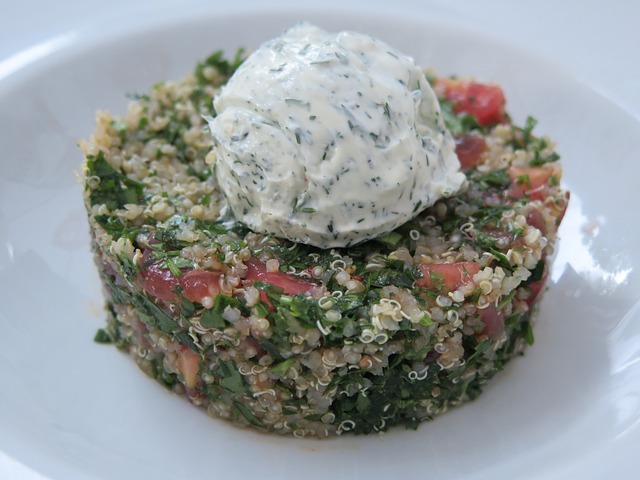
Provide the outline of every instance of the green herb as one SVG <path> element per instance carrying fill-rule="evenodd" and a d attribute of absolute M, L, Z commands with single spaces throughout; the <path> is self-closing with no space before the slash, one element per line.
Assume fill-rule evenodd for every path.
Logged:
<path fill-rule="evenodd" d="M 334 230 L 333 221 L 330 221 L 327 226 L 327 230 L 331 233 L 333 233 Z"/>
<path fill-rule="evenodd" d="M 146 228 L 134 227 L 129 227 L 123 219 L 115 216 L 107 215 L 96 215 L 94 218 L 99 225 L 103 227 L 104 230 L 116 240 L 120 238 L 126 238 L 133 242 L 139 233 L 145 232 Z"/>
<path fill-rule="evenodd" d="M 396 248 L 403 238 L 403 235 L 395 231 L 392 231 L 378 236 L 375 240 L 391 248 Z"/>
<path fill-rule="evenodd" d="M 125 143 L 127 135 L 128 127 L 128 125 L 122 121 L 118 120 L 112 120 L 110 124 L 112 128 L 114 128 L 118 134 L 119 138 L 122 143 Z"/>
<path fill-rule="evenodd" d="M 178 160 L 186 164 L 189 160 L 187 152 L 187 146 L 184 137 L 185 132 L 192 126 L 189 116 L 183 112 L 174 111 L 170 113 L 168 124 L 161 130 L 155 133 L 157 136 L 164 139 L 168 144 L 173 145 L 176 149 L 176 155 Z"/>
<path fill-rule="evenodd" d="M 494 236 L 478 230 L 476 233 L 476 240 L 479 246 L 483 249 L 487 249 L 494 248 L 499 240 L 500 239 Z"/>
<path fill-rule="evenodd" d="M 130 258 L 123 252 L 116 254 L 119 261 L 126 279 L 127 278 L 131 280 L 134 279 L 138 271 L 131 258 Z"/>
<path fill-rule="evenodd" d="M 364 295 L 352 294 L 346 294 L 348 295 L 343 295 L 336 299 L 333 308 L 334 308 L 343 314 L 356 310 L 364 305 Z"/>
<path fill-rule="evenodd" d="M 212 374 L 219 379 L 219 384 L 227 390 L 233 393 L 244 393 L 246 390 L 245 384 L 242 376 L 237 369 L 236 365 L 231 361 L 220 361 L 217 367 L 212 370 Z"/>
<path fill-rule="evenodd" d="M 157 305 L 143 293 L 132 294 L 119 287 L 112 280 L 106 280 L 106 284 L 109 290 L 111 297 L 116 304 L 131 304 L 138 310 L 138 314 L 142 321 L 152 327 L 157 328 L 163 332 L 170 334 L 180 329 L 178 323 L 167 312 Z"/>
<path fill-rule="evenodd" d="M 530 189 L 531 185 L 530 179 L 528 174 L 524 174 L 519 176 L 518 176 L 516 180 L 516 183 L 520 185 L 524 185 Z"/>
<path fill-rule="evenodd" d="M 269 311 L 268 305 L 263 302 L 259 302 L 252 308 L 254 308 L 256 316 L 260 318 L 264 318 L 268 315 Z"/>
<path fill-rule="evenodd" d="M 126 97 L 132 100 L 139 100 L 148 101 L 150 100 L 150 96 L 146 94 L 134 93 L 129 93 L 125 95 Z"/>
<path fill-rule="evenodd" d="M 220 49 L 209 56 L 202 62 L 197 65 L 194 74 L 199 83 L 206 84 L 211 82 L 204 76 L 204 69 L 208 67 L 213 67 L 222 75 L 227 78 L 233 74 L 246 58 L 244 49 L 240 47 L 237 51 L 233 59 L 230 61 L 224 58 L 224 52 Z"/>
<path fill-rule="evenodd" d="M 533 137 L 532 132 L 538 122 L 534 117 L 528 116 L 525 121 L 525 125 L 522 130 L 522 144 L 525 148 Z"/>
<path fill-rule="evenodd" d="M 502 310 L 513 298 L 518 290 L 514 289 L 498 303 L 497 308 L 498 310 Z"/>
<path fill-rule="evenodd" d="M 498 265 L 499 265 L 504 268 L 509 269 L 511 268 L 511 264 L 507 257 L 504 254 L 493 248 L 489 248 L 489 250 L 497 261 Z"/>
<path fill-rule="evenodd" d="M 542 157 L 540 151 L 536 151 L 534 159 L 528 163 L 532 166 L 538 166 L 543 165 L 547 163 L 551 163 L 556 162 L 560 159 L 560 155 L 555 152 L 553 152 L 546 157 Z"/>
<path fill-rule="evenodd" d="M 445 283 L 445 276 L 438 272 L 430 270 L 428 273 L 429 275 L 429 279 L 431 283 L 434 287 L 437 290 L 441 291 L 444 287 Z"/>
<path fill-rule="evenodd" d="M 286 374 L 291 366 L 295 363 L 295 359 L 291 358 L 283 361 L 273 366 L 269 369 L 271 373 L 279 377 L 285 377 Z"/>
<path fill-rule="evenodd" d="M 526 321 L 524 325 L 524 337 L 523 337 L 526 342 L 530 346 L 534 344 L 534 335 L 531 323 L 530 321 Z"/>
<path fill-rule="evenodd" d="M 223 234 L 227 234 L 229 231 L 241 234 L 242 236 L 242 232 L 247 231 L 245 227 L 241 227 L 239 224 L 231 225 L 227 223 L 220 221 L 213 221 L 199 220 L 195 219 L 195 225 L 197 229 L 204 232 L 212 238 Z"/>
<path fill-rule="evenodd" d="M 286 351 L 290 348 L 290 344 L 287 339 L 280 336 L 276 336 L 269 339 L 262 339 L 260 342 L 260 346 L 266 350 L 272 356 L 277 359 L 282 359 L 283 357 L 281 353 L 282 351 Z"/>
<path fill-rule="evenodd" d="M 434 325 L 434 323 L 429 314 L 425 312 L 424 316 L 420 319 L 419 323 L 424 326 L 430 326 Z"/>
<path fill-rule="evenodd" d="M 205 328 L 213 328 L 222 329 L 226 327 L 225 321 L 221 314 L 215 310 L 209 309 L 204 312 L 201 317 L 200 322 L 201 326 Z"/>
<path fill-rule="evenodd" d="M 100 180 L 95 188 L 91 188 L 90 197 L 90 201 L 91 205 L 106 205 L 109 210 L 114 210 L 119 208 L 123 208 L 126 204 L 140 204 L 144 189 L 143 184 L 130 179 L 124 174 L 113 168 L 107 161 L 102 150 L 96 156 L 88 155 L 86 163 L 87 169 L 87 178 L 96 177 Z"/>
<path fill-rule="evenodd" d="M 558 161 L 560 157 L 557 153 L 553 152 L 546 156 L 542 156 L 542 152 L 548 147 L 547 141 L 543 138 L 539 138 L 533 135 L 533 131 L 538 122 L 535 118 L 530 116 L 526 119 L 524 127 L 512 126 L 512 146 L 516 149 L 524 149 L 534 153 L 534 158 L 528 163 L 532 166 L 538 166 Z"/>
<path fill-rule="evenodd" d="M 181 312 L 180 313 L 183 318 L 188 319 L 192 317 L 196 310 L 196 307 L 194 303 L 187 299 L 184 295 L 180 294 L 179 296 Z"/>
<path fill-rule="evenodd" d="M 505 327 L 510 328 L 519 328 L 518 324 L 521 319 L 521 314 L 516 313 L 506 317 L 504 321 L 505 325 Z"/>
<path fill-rule="evenodd" d="M 481 184 L 485 186 L 485 188 L 489 187 L 493 187 L 501 189 L 505 189 L 511 184 L 511 180 L 508 174 L 506 169 L 501 169 L 499 170 L 493 170 L 487 173 L 473 176 L 473 180 L 477 181 Z"/>
<path fill-rule="evenodd" d="M 492 345 L 493 341 L 490 339 L 486 339 L 477 344 L 472 354 L 466 360 L 467 364 L 473 362 L 477 358 L 483 354 Z"/>
<path fill-rule="evenodd" d="M 244 316 L 248 316 L 250 312 L 249 308 L 238 298 L 223 294 L 218 294 L 215 298 L 213 306 L 214 310 L 222 314 L 227 307 L 238 308 Z"/>
<path fill-rule="evenodd" d="M 169 270 L 173 275 L 173 276 L 177 278 L 181 276 L 182 274 L 181 270 L 180 270 L 171 258 L 166 258 L 164 262 L 164 264 Z"/>
<path fill-rule="evenodd" d="M 109 344 L 113 342 L 112 338 L 111 337 L 107 332 L 107 331 L 101 328 L 99 328 L 94 337 L 94 341 L 97 343 L 105 344 Z"/>
<path fill-rule="evenodd" d="M 250 410 L 245 406 L 241 403 L 237 401 L 232 401 L 235 408 L 249 423 L 255 427 L 260 428 L 264 428 L 264 424 L 254 416 Z"/>
<path fill-rule="evenodd" d="M 179 383 L 180 383 L 177 374 L 168 372 L 164 369 L 162 364 L 162 360 L 158 359 L 153 359 L 150 361 L 151 369 L 151 373 L 154 378 L 167 388 L 170 388 Z"/>
<path fill-rule="evenodd" d="M 187 347 L 191 350 L 198 353 L 198 349 L 194 341 L 188 333 L 184 331 L 176 332 L 175 336 L 179 343 Z"/>
<path fill-rule="evenodd" d="M 395 263 L 392 261 L 387 261 L 388 267 L 380 270 L 368 273 L 365 273 L 364 277 L 370 286 L 383 287 L 389 285 L 395 285 L 402 288 L 413 288 L 415 281 L 420 275 L 416 269 L 406 267 L 404 262 Z"/>
<path fill-rule="evenodd" d="M 212 174 L 212 169 L 208 168 L 203 169 L 205 170 L 199 171 L 195 170 L 195 168 L 191 165 L 189 165 L 187 169 L 188 174 L 197 178 L 201 181 L 206 181 Z"/>
<path fill-rule="evenodd" d="M 531 269 L 531 275 L 524 284 L 527 285 L 536 282 L 538 282 L 542 280 L 544 276 L 545 264 L 544 260 L 540 260 L 536 265 L 532 271 Z"/>
<path fill-rule="evenodd" d="M 391 115 L 390 108 L 389 104 L 386 101 L 383 106 L 383 110 L 385 115 L 388 119 L 391 119 Z"/>
<path fill-rule="evenodd" d="M 484 132 L 488 129 L 480 125 L 474 116 L 464 112 L 458 113 L 454 113 L 453 104 L 451 101 L 441 98 L 440 103 L 442 113 L 445 124 L 453 136 L 457 137 L 465 133 L 469 133 L 473 131 L 479 131 Z"/>

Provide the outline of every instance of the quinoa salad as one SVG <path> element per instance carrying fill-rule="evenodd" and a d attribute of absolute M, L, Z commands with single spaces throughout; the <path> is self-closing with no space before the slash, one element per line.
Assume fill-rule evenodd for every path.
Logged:
<path fill-rule="evenodd" d="M 81 175 L 95 261 L 105 290 L 107 322 L 94 339 L 101 343 L 111 343 L 131 355 L 143 372 L 215 417 L 265 432 L 312 437 L 383 432 L 395 424 L 412 428 L 478 396 L 487 381 L 534 341 L 532 316 L 544 290 L 557 232 L 570 196 L 559 186 L 562 172 L 553 141 L 532 133 L 537 122 L 530 116 L 522 126 L 514 125 L 505 110 L 502 88 L 470 79 L 426 75 L 439 100 L 443 118 L 456 143 L 456 152 L 469 185 L 462 193 L 441 200 L 395 230 L 354 246 L 324 249 L 252 231 L 234 219 L 212 173 L 212 140 L 205 117 L 215 117 L 212 100 L 246 57 L 241 49 L 234 57 L 216 51 L 182 80 L 157 83 L 146 93 L 132 95 L 127 114 L 119 117 L 99 111 L 93 136 L 80 144 L 85 156 Z"/>

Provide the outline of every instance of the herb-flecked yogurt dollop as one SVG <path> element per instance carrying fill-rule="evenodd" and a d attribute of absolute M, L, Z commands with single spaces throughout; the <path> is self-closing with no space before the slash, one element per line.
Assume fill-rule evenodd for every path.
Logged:
<path fill-rule="evenodd" d="M 445 127 L 438 102 L 422 71 L 413 60 L 371 36 L 350 32 L 332 34 L 306 23 L 291 28 L 279 37 L 267 42 L 249 56 L 213 101 L 217 116 L 208 122 L 212 133 L 216 177 L 236 218 L 253 230 L 324 248 L 354 245 L 395 229 L 441 198 L 454 195 L 466 185 L 465 175 L 460 172 L 453 139 Z"/>

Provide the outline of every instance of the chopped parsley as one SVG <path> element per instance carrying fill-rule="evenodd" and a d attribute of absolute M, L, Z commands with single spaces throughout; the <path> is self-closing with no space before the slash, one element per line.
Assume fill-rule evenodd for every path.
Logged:
<path fill-rule="evenodd" d="M 140 183 L 131 179 L 123 173 L 115 169 L 106 159 L 104 154 L 101 150 L 97 155 L 88 155 L 86 160 L 87 174 L 87 178 L 94 178 L 98 180 L 98 184 L 91 189 L 89 198 L 91 205 L 100 205 L 104 204 L 111 211 L 123 207 L 128 204 L 137 204 L 141 203 L 144 190 L 144 186 Z"/>

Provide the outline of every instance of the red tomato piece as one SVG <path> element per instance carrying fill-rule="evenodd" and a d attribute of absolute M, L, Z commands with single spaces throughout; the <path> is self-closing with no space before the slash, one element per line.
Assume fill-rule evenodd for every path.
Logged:
<path fill-rule="evenodd" d="M 528 286 L 530 292 L 529 296 L 526 300 L 526 302 L 530 308 L 538 298 L 545 287 L 548 279 L 549 272 L 546 263 L 543 272 L 542 277 L 539 281 L 530 283 Z"/>
<path fill-rule="evenodd" d="M 177 278 L 172 274 L 170 270 L 160 267 L 157 263 L 153 263 L 140 271 L 139 277 L 141 286 L 145 291 L 159 300 L 168 302 L 178 299 L 173 292 L 178 283 Z"/>
<path fill-rule="evenodd" d="M 177 359 L 176 366 L 184 380 L 185 386 L 189 389 L 195 388 L 199 380 L 197 375 L 199 370 L 199 359 L 198 355 L 185 346 L 181 346 L 177 352 Z"/>
<path fill-rule="evenodd" d="M 488 307 L 480 311 L 480 317 L 484 323 L 484 327 L 480 335 L 486 335 L 490 338 L 496 340 L 500 339 L 500 338 L 504 332 L 505 325 L 504 320 L 504 313 L 502 310 L 498 311 L 495 305 L 491 304 Z"/>
<path fill-rule="evenodd" d="M 505 117 L 505 97 L 501 88 L 496 85 L 486 84 L 470 81 L 450 79 L 446 79 L 438 82 L 444 85 L 444 95 L 445 99 L 452 102 L 454 112 L 459 113 L 467 113 L 473 116 L 479 124 L 483 126 L 504 121 Z"/>
<path fill-rule="evenodd" d="M 461 167 L 465 169 L 471 168 L 477 166 L 481 161 L 483 153 L 487 150 L 487 146 L 485 140 L 480 136 L 472 134 L 463 134 L 455 139 L 456 147 L 455 151 L 460 161 Z"/>
<path fill-rule="evenodd" d="M 510 198 L 522 198 L 527 195 L 531 200 L 543 200 L 549 195 L 549 187 L 548 183 L 553 173 L 551 169 L 536 167 L 523 167 L 513 166 L 508 169 L 508 174 L 512 182 L 512 184 L 506 194 Z"/>
<path fill-rule="evenodd" d="M 527 224 L 538 229 L 543 234 L 541 235 L 546 235 L 547 231 L 546 224 L 544 218 L 542 214 L 538 209 L 534 208 L 527 213 L 526 218 Z"/>
<path fill-rule="evenodd" d="M 529 284 L 530 294 L 529 298 L 526 300 L 528 305 L 531 306 L 539 296 L 542 291 L 546 285 L 546 281 L 541 280 L 537 282 L 533 282 Z"/>
<path fill-rule="evenodd" d="M 208 296 L 214 299 L 220 293 L 219 280 L 222 273 L 200 269 L 194 269 L 187 272 L 177 280 L 179 284 L 183 289 L 184 295 L 189 301 L 202 303 L 203 298 Z"/>
<path fill-rule="evenodd" d="M 181 269 L 182 274 L 177 278 L 168 268 L 162 268 L 158 262 L 154 262 L 147 266 L 142 268 L 139 274 L 139 282 L 142 288 L 148 293 L 160 301 L 167 302 L 177 301 L 179 299 L 174 292 L 177 286 L 181 287 L 184 295 L 189 301 L 202 303 L 203 298 L 208 296 L 214 299 L 219 293 L 219 281 L 221 272 L 204 270 L 198 268 L 189 270 Z M 144 251 L 142 264 L 145 265 L 150 257 L 150 252 Z"/>
<path fill-rule="evenodd" d="M 429 289 L 444 289 L 452 291 L 471 281 L 473 276 L 480 271 L 480 264 L 472 262 L 458 262 L 454 263 L 449 263 L 437 264 L 423 263 L 418 266 L 424 276 L 416 281 L 416 285 Z"/>
<path fill-rule="evenodd" d="M 270 284 L 282 288 L 287 295 L 294 295 L 312 290 L 315 284 L 298 277 L 280 271 L 272 272 L 267 271 L 266 264 L 254 257 L 245 262 L 248 268 L 247 274 L 244 281 L 258 281 Z"/>

